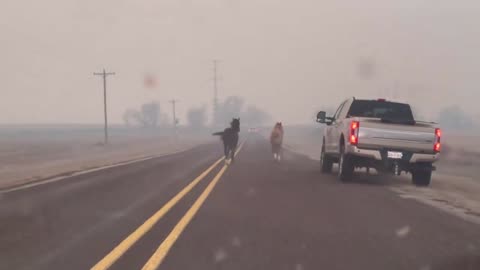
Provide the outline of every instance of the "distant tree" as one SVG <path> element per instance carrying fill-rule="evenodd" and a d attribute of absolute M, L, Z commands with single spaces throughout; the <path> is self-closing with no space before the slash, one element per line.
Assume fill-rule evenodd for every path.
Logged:
<path fill-rule="evenodd" d="M 245 101 L 242 97 L 236 96 L 229 96 L 222 102 L 218 103 L 218 114 L 214 116 L 214 120 L 212 121 L 214 126 L 223 126 L 227 125 L 231 122 L 232 118 L 240 117 L 242 125 L 262 125 L 268 123 L 272 119 L 270 115 L 265 111 L 256 106 L 251 104 L 245 107 Z"/>
<path fill-rule="evenodd" d="M 189 126 L 190 126 L 194 128 L 203 128 L 205 125 L 207 121 L 207 117 L 206 108 L 205 106 L 202 107 L 189 109 L 187 113 L 187 119 Z"/>
<path fill-rule="evenodd" d="M 242 113 L 242 117 L 243 123 L 246 123 L 247 125 L 256 126 L 262 125 L 272 120 L 271 116 L 266 112 L 253 105 L 249 105 L 246 110 Z"/>
<path fill-rule="evenodd" d="M 446 128 L 457 129 L 469 129 L 473 127 L 473 119 L 462 110 L 458 105 L 447 107 L 441 110 L 438 115 L 438 121 L 442 126 Z"/>
<path fill-rule="evenodd" d="M 160 115 L 160 106 L 158 103 L 154 102 L 150 102 L 150 103 L 143 104 L 141 107 L 141 115 L 145 126 L 154 127 L 158 126 Z"/>
<path fill-rule="evenodd" d="M 222 102 L 218 104 L 217 113 L 214 120 L 214 125 L 224 125 L 230 122 L 232 118 L 240 116 L 242 112 L 243 108 L 245 102 L 243 98 L 236 96 L 229 96 Z"/>
<path fill-rule="evenodd" d="M 156 102 L 150 102 L 148 103 L 142 104 L 140 110 L 129 109 L 125 111 L 123 115 L 123 119 L 126 125 L 129 126 L 137 125 L 145 127 L 156 127 L 159 125 L 166 123 L 166 115 L 163 114 L 160 109 L 160 105 Z"/>
<path fill-rule="evenodd" d="M 136 124 L 136 117 L 137 111 L 133 109 L 127 109 L 124 113 L 122 118 L 126 126 L 132 126 Z"/>

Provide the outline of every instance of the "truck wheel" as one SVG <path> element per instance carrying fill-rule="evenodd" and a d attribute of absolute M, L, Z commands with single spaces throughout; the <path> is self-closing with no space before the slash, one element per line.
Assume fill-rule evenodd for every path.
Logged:
<path fill-rule="evenodd" d="M 412 173 L 412 181 L 414 185 L 419 186 L 429 186 L 431 179 L 432 171 L 428 170 L 414 170 Z"/>
<path fill-rule="evenodd" d="M 324 173 L 330 173 L 332 172 L 333 162 L 331 158 L 325 152 L 325 145 L 323 144 L 322 146 L 320 160 L 321 172 Z"/>
<path fill-rule="evenodd" d="M 339 164 L 338 177 L 341 181 L 346 182 L 350 181 L 351 180 L 353 176 L 354 168 L 351 158 L 347 155 L 345 153 L 343 145 L 340 152 Z"/>

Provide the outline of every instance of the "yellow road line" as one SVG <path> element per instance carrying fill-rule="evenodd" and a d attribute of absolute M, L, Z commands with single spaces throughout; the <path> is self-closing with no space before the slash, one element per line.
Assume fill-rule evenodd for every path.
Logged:
<path fill-rule="evenodd" d="M 192 206 L 181 219 L 173 229 L 167 237 L 161 244 L 143 267 L 142 270 L 153 270 L 157 269 L 164 260 L 168 253 L 171 248 L 198 211 L 214 188 L 218 182 L 225 172 L 228 167 L 225 164 L 219 172 L 209 184 Z M 243 143 L 236 152 L 235 155 L 242 149 Z"/>
<path fill-rule="evenodd" d="M 208 168 L 208 169 L 203 172 L 176 195 L 159 210 L 132 233 L 126 238 L 108 254 L 104 258 L 91 268 L 91 270 L 106 270 L 112 265 L 130 248 L 144 235 L 175 205 L 187 194 L 204 178 L 225 158 L 221 158 Z"/>

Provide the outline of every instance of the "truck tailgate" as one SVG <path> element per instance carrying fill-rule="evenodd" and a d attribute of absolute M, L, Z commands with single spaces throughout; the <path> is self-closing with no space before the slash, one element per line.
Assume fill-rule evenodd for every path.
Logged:
<path fill-rule="evenodd" d="M 432 153 L 435 140 L 435 128 L 432 124 L 426 123 L 418 123 L 414 125 L 393 124 L 383 123 L 380 119 L 364 118 L 357 119 L 360 123 L 358 148 L 375 149 L 396 149 L 405 150 L 422 153 Z"/>

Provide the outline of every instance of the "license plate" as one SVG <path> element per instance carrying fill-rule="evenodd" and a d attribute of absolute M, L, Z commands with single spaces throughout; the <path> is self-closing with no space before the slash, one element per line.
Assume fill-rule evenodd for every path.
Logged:
<path fill-rule="evenodd" d="M 388 151 L 387 153 L 387 157 L 393 159 L 402 159 L 403 155 L 403 153 L 401 152 Z"/>

